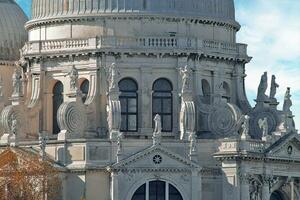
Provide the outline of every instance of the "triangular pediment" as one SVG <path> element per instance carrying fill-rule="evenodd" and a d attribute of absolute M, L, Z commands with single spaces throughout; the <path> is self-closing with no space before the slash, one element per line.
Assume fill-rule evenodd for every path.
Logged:
<path fill-rule="evenodd" d="M 267 157 L 275 159 L 279 159 L 290 160 L 300 161 L 300 137 L 297 133 L 293 133 L 283 137 L 269 147 L 266 152 Z"/>
<path fill-rule="evenodd" d="M 175 153 L 160 145 L 155 145 L 157 146 L 152 146 L 141 151 L 112 165 L 111 168 L 114 169 L 167 169 L 186 170 L 190 170 L 195 168 L 199 168 L 199 166 L 195 163 L 186 158 L 183 157 Z"/>

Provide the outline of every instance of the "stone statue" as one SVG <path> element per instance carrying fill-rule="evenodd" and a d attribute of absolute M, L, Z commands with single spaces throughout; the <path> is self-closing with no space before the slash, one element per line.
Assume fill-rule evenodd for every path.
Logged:
<path fill-rule="evenodd" d="M 264 101 L 268 100 L 268 98 L 266 94 L 265 94 L 268 87 L 268 83 L 267 72 L 264 72 L 264 73 L 261 77 L 260 83 L 258 88 L 257 97 L 257 101 Z"/>
<path fill-rule="evenodd" d="M 249 130 L 250 124 L 249 126 L 250 122 L 250 117 L 247 115 L 246 114 L 243 118 L 243 122 L 241 128 L 242 128 L 242 132 L 241 137 L 242 139 L 246 139 L 249 138 Z"/>
<path fill-rule="evenodd" d="M 108 74 L 107 78 L 109 86 L 109 91 L 111 91 L 115 89 L 117 89 L 119 78 L 120 80 L 120 72 L 118 68 L 117 68 L 115 63 L 111 63 L 113 64 L 108 68 Z"/>
<path fill-rule="evenodd" d="M 291 113 L 291 110 L 290 109 L 292 105 L 290 90 L 290 88 L 288 87 L 284 97 L 283 112 L 286 113 Z"/>
<path fill-rule="evenodd" d="M 15 114 L 12 114 L 10 120 L 11 125 L 10 128 L 12 134 L 15 135 L 17 134 L 17 127 L 18 129 L 17 124 L 17 118 Z"/>
<path fill-rule="evenodd" d="M 258 124 L 260 129 L 262 129 L 262 137 L 267 137 L 268 135 L 268 130 L 269 132 L 268 127 L 268 120 L 266 116 L 264 119 L 259 119 Z"/>
<path fill-rule="evenodd" d="M 20 70 L 16 68 L 14 72 L 12 77 L 13 85 L 13 95 L 20 95 L 21 93 L 22 82 L 21 77 L 22 77 L 21 74 Z"/>
<path fill-rule="evenodd" d="M 40 156 L 42 160 L 46 160 L 45 159 L 46 151 L 45 153 L 46 145 L 47 145 L 45 136 L 41 133 L 39 133 L 39 142 L 40 152 Z"/>
<path fill-rule="evenodd" d="M 156 114 L 154 118 L 155 128 L 154 126 L 153 139 L 153 145 L 157 145 L 161 143 L 161 134 L 162 130 L 161 117 L 159 114 Z"/>
<path fill-rule="evenodd" d="M 76 66 L 72 66 L 72 68 L 70 72 L 68 74 L 70 77 L 70 90 L 72 91 L 76 91 L 78 88 L 78 79 L 79 75 L 78 74 L 78 70 L 74 67 Z"/>
<path fill-rule="evenodd" d="M 276 79 L 275 75 L 272 75 L 271 85 L 270 92 L 270 99 L 276 100 L 275 96 L 277 91 L 277 88 L 280 86 L 276 83 Z"/>
<path fill-rule="evenodd" d="M 119 133 L 117 137 L 117 147 L 118 145 L 117 153 L 118 155 L 121 154 L 122 150 L 122 141 L 124 137 L 123 133 Z"/>
<path fill-rule="evenodd" d="M 196 136 L 195 132 L 191 132 L 189 136 L 190 146 L 190 155 L 192 155 L 196 153 Z"/>
<path fill-rule="evenodd" d="M 2 76 L 0 76 L 0 98 L 3 97 L 3 92 L 4 94 L 3 90 L 3 85 L 4 87 L 3 82 Z"/>
<path fill-rule="evenodd" d="M 192 88 L 190 87 L 192 86 L 191 81 L 192 80 L 191 75 L 191 71 L 188 67 L 188 66 L 183 67 L 185 68 L 180 68 L 180 73 L 182 77 L 182 94 L 187 93 L 185 92 L 191 91 Z"/>

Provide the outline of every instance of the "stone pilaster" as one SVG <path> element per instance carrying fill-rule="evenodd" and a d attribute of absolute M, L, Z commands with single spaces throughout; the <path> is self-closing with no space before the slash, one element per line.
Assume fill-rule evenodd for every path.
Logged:
<path fill-rule="evenodd" d="M 243 200 L 250 200 L 250 189 L 249 182 L 250 176 L 247 174 L 245 173 L 240 175 L 240 199 Z"/>

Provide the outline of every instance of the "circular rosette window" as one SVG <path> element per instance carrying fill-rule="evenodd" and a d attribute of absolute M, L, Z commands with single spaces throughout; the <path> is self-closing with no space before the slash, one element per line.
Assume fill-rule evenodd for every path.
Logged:
<path fill-rule="evenodd" d="M 23 118 L 23 112 L 15 106 L 11 105 L 6 107 L 2 110 L 0 118 L 1 118 L 0 123 L 1 121 L 1 126 L 3 127 L 5 132 L 11 134 L 19 134 L 21 126 L 22 124 L 22 130 L 25 131 L 25 125 L 27 124 L 23 123 L 24 116 Z"/>
<path fill-rule="evenodd" d="M 250 115 L 250 135 L 255 139 L 261 139 L 262 137 L 262 130 L 259 126 L 259 120 L 264 120 L 264 118 L 267 118 L 268 126 L 268 130 L 269 134 L 270 134 L 275 131 L 278 123 L 278 119 L 277 116 L 276 111 L 269 109 L 261 109 L 259 110 L 254 110 Z"/>
<path fill-rule="evenodd" d="M 218 138 L 226 137 L 235 135 L 236 134 L 237 124 L 242 115 L 240 109 L 236 106 L 232 104 L 227 103 L 227 104 L 218 105 L 214 105 L 213 108 L 208 117 L 209 124 L 209 129 L 211 132 L 213 134 Z"/>
<path fill-rule="evenodd" d="M 80 105 L 75 102 L 67 102 L 65 103 L 64 103 L 59 107 L 57 117 L 59 126 L 61 130 L 65 130 L 71 133 L 75 133 L 80 134 L 84 132 L 86 128 L 87 124 L 87 117 L 84 108 Z"/>

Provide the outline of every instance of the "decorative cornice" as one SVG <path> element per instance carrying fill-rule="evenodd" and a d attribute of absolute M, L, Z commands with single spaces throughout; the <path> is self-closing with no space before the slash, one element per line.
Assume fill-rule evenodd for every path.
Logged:
<path fill-rule="evenodd" d="M 40 26 L 51 24 L 56 24 L 70 22 L 78 22 L 91 21 L 95 21 L 99 19 L 103 19 L 126 20 L 140 20 L 144 19 L 149 20 L 163 20 L 171 22 L 178 22 L 198 24 L 209 24 L 219 26 L 225 26 L 233 29 L 237 31 L 239 30 L 241 26 L 238 22 L 230 20 L 217 20 L 212 18 L 187 16 L 182 16 L 155 14 L 144 14 L 146 13 L 140 14 L 137 13 L 123 14 L 110 13 L 112 14 L 105 13 L 107 14 L 95 14 L 75 16 L 69 16 L 51 17 L 33 20 L 26 23 L 25 28 L 28 30 Z"/>

